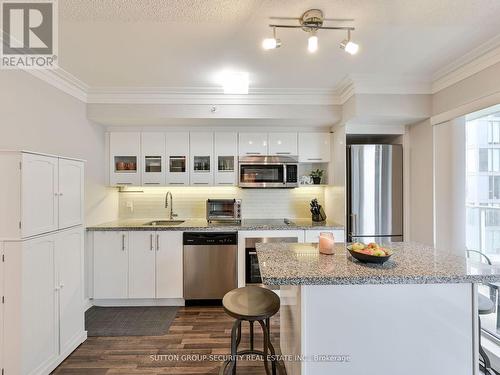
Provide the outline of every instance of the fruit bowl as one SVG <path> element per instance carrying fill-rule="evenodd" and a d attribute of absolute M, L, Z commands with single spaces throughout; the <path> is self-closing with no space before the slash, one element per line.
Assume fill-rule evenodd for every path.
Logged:
<path fill-rule="evenodd" d="M 385 262 L 391 257 L 393 253 L 391 250 L 383 248 L 373 242 L 367 245 L 360 243 L 353 243 L 355 244 L 348 245 L 347 249 L 353 258 L 365 263 L 378 263 L 380 264 Z"/>

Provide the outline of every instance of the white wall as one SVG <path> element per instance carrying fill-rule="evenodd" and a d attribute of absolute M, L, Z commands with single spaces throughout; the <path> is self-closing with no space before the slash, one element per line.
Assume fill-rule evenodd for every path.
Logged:
<path fill-rule="evenodd" d="M 465 166 L 465 118 L 460 119 L 433 126 L 434 152 L 434 176 L 435 246 L 439 249 L 445 249 L 463 256 L 465 251 Z"/>
<path fill-rule="evenodd" d="M 0 149 L 27 150 L 49 153 L 84 159 L 86 160 L 85 181 L 86 224 L 90 225 L 116 219 L 118 211 L 118 203 L 117 194 L 114 189 L 105 188 L 104 171 L 104 132 L 100 125 L 94 124 L 87 120 L 85 104 L 25 72 L 1 70 L 0 78 Z"/>
<path fill-rule="evenodd" d="M 433 197 L 433 130 L 429 120 L 409 126 L 409 136 L 410 140 L 409 149 L 410 159 L 409 214 L 409 240 L 424 243 L 432 246 L 434 242 Z"/>

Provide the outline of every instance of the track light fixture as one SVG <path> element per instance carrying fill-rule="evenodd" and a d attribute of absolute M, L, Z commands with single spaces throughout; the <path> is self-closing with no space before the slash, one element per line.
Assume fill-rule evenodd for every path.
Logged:
<path fill-rule="evenodd" d="M 292 28 L 301 29 L 310 34 L 308 38 L 308 50 L 311 54 L 317 51 L 319 43 L 317 33 L 318 30 L 346 30 L 348 34 L 346 39 L 341 42 L 340 46 L 343 50 L 352 55 L 356 54 L 359 50 L 359 46 L 351 40 L 351 31 L 355 31 L 355 28 L 351 26 L 323 26 L 323 21 L 340 22 L 353 22 L 355 19 L 330 19 L 324 18 L 322 10 L 316 9 L 311 9 L 303 13 L 305 14 L 298 18 L 290 17 L 270 17 L 274 20 L 294 20 L 299 21 L 299 25 L 275 24 L 268 24 L 273 30 L 273 37 L 264 39 L 261 46 L 266 50 L 269 50 L 279 48 L 282 44 L 281 40 L 276 37 L 276 28 Z"/>
<path fill-rule="evenodd" d="M 267 50 L 279 48 L 281 46 L 281 42 L 276 36 L 276 29 L 277 28 L 273 27 L 273 37 L 271 38 L 267 38 L 263 40 L 262 45 L 263 49 Z"/>
<path fill-rule="evenodd" d="M 340 47 L 342 49 L 346 52 L 352 55 L 356 54 L 357 53 L 359 49 L 359 45 L 351 41 L 351 30 L 347 30 L 348 34 L 347 39 L 341 42 Z"/>

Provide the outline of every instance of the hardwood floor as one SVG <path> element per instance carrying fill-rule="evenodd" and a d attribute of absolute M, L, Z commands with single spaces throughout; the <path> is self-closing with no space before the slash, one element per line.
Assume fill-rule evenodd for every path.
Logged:
<path fill-rule="evenodd" d="M 221 358 L 209 358 L 208 355 L 224 355 L 230 353 L 230 335 L 232 324 L 234 320 L 225 314 L 222 307 L 184 307 L 179 309 L 178 313 L 167 334 L 162 336 L 108 337 L 90 337 L 61 364 L 53 373 L 58 375 L 67 374 L 105 375 L 118 374 L 142 375 L 159 374 L 217 374 L 222 362 Z M 265 374 L 263 363 L 258 360 L 238 361 L 237 374 L 256 375 Z M 271 319 L 271 330 L 272 342 L 279 353 L 279 314 Z M 245 349 L 249 347 L 249 333 L 248 324 L 243 323 L 242 338 L 239 349 Z M 255 344 L 257 348 L 262 348 L 262 334 L 256 325 L 255 334 Z"/>

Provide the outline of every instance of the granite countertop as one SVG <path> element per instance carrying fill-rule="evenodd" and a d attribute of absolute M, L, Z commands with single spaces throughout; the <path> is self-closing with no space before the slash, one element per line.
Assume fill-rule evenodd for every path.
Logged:
<path fill-rule="evenodd" d="M 392 243 L 388 247 L 395 252 L 390 259 L 383 264 L 373 264 L 361 263 L 350 256 L 343 243 L 335 244 L 335 255 L 324 255 L 319 253 L 316 244 L 258 243 L 256 247 L 261 274 L 264 284 L 271 285 L 338 285 L 361 284 L 410 284 L 491 282 L 500 281 L 500 267 L 493 267 L 478 263 L 469 262 L 463 257 L 447 253 L 421 244 L 409 242 Z"/>
<path fill-rule="evenodd" d="M 164 226 L 159 225 L 155 226 L 145 224 L 156 219 L 151 219 L 145 218 L 143 219 L 127 219 L 114 221 L 94 226 L 86 227 L 90 231 L 101 231 L 124 230 L 128 231 L 141 230 L 158 230 L 163 231 L 167 230 L 186 231 L 228 231 L 251 230 L 306 230 L 310 229 L 327 230 L 334 230 L 338 229 L 343 230 L 345 226 L 329 221 L 318 223 L 314 222 L 310 219 L 298 218 L 300 219 L 291 219 L 288 224 L 283 220 L 272 220 L 272 222 L 264 222 L 255 219 L 243 220 L 241 224 L 229 223 L 209 223 L 204 219 L 179 219 L 185 221 L 179 224 Z"/>

